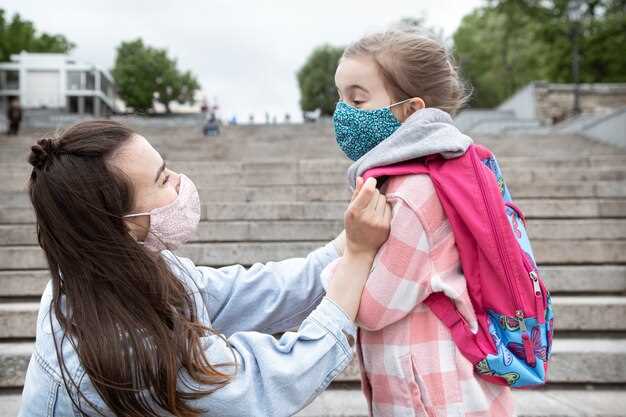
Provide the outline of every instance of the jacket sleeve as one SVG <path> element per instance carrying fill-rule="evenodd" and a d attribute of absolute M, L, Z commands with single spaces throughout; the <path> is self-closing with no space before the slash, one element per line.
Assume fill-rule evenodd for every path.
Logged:
<path fill-rule="evenodd" d="M 181 278 L 186 281 L 191 290 L 199 293 L 208 313 L 211 324 L 216 330 L 228 336 L 239 331 L 254 331 L 273 334 L 296 328 L 319 303 L 325 294 L 320 278 L 323 268 L 338 256 L 335 246 L 331 243 L 314 251 L 304 258 L 294 258 L 278 262 L 258 263 L 247 269 L 239 265 L 230 266 L 219 269 L 195 265 L 190 259 L 177 257 L 164 250 L 164 255 Z"/>
<path fill-rule="evenodd" d="M 478 328 L 477 320 L 467 288 L 467 283 L 460 265 L 460 260 L 453 233 L 445 216 L 441 217 L 442 208 L 431 206 L 419 207 L 415 209 L 400 197 L 392 197 L 390 202 L 392 206 L 393 214 L 389 239 L 380 249 L 375 259 L 373 268 L 364 289 L 356 321 L 359 326 L 371 330 L 379 330 L 403 318 L 433 293 L 442 292 L 453 301 L 457 309 L 473 332 L 477 332 Z M 416 191 L 428 193 L 430 188 L 424 188 Z"/>
<path fill-rule="evenodd" d="M 433 267 L 430 256 L 430 245 L 429 238 L 417 213 L 403 200 L 397 197 L 391 197 L 389 201 L 392 207 L 392 218 L 389 238 L 380 249 L 374 261 L 373 268 L 365 286 L 357 316 L 357 325 L 369 330 L 378 330 L 403 318 L 432 293 L 431 280 L 433 273 Z"/>
<path fill-rule="evenodd" d="M 205 358 L 217 370 L 231 377 L 223 387 L 204 386 L 193 379 L 184 367 L 180 369 L 177 389 L 183 392 L 213 391 L 195 400 L 190 400 L 190 404 L 201 411 L 203 416 L 237 417 L 246 416 L 285 417 L 294 415 L 308 404 L 328 386 L 331 381 L 352 362 L 356 327 L 341 308 L 325 296 L 320 303 L 300 325 L 297 331 L 284 333 L 278 340 L 271 335 L 255 332 L 236 332 L 227 338 L 218 334 L 205 336 L 202 341 Z M 92 415 L 111 415 L 89 378 L 78 377 L 81 391 L 94 407 L 85 401 L 81 405 Z M 71 403 L 56 401 L 56 411 L 61 415 L 70 415 Z M 159 410 L 159 408 L 147 395 L 145 400 Z M 44 392 L 39 391 L 39 397 L 43 397 Z M 50 394 L 46 391 L 46 400 Z"/>
<path fill-rule="evenodd" d="M 343 311 L 330 298 L 324 298 L 316 308 L 301 324 L 297 331 L 284 333 L 279 340 L 270 335 L 253 332 L 236 332 L 228 338 L 228 343 L 214 335 L 206 354 L 211 363 L 227 363 L 236 360 L 236 365 L 219 370 L 233 375 L 229 383 L 211 394 L 198 400 L 193 405 L 206 410 L 211 415 L 227 417 L 232 416 L 254 416 L 285 417 L 293 415 L 303 408 L 322 392 L 337 375 L 345 369 L 352 359 L 352 349 L 356 328 Z"/>

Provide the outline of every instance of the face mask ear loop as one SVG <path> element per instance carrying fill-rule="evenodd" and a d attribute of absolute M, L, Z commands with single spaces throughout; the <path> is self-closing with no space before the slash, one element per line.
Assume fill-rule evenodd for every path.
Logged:
<path fill-rule="evenodd" d="M 392 104 L 391 104 L 386 108 L 390 108 L 389 109 L 395 106 L 400 105 L 414 99 L 415 97 L 411 98 L 409 98 L 399 102 Z"/>
<path fill-rule="evenodd" d="M 124 218 L 138 217 L 139 216 L 150 215 L 150 213 L 148 212 L 143 213 L 132 214 L 121 216 Z"/>
<path fill-rule="evenodd" d="M 122 218 L 132 218 L 141 216 L 146 215 L 150 215 L 150 213 L 137 213 L 135 214 L 131 214 L 122 216 Z M 129 229 L 128 233 L 135 242 L 142 246 L 144 245 L 144 242 L 137 239 Z"/>

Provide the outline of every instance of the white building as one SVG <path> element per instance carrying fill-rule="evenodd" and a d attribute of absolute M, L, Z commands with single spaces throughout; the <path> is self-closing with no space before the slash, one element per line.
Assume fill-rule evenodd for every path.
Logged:
<path fill-rule="evenodd" d="M 69 113 L 88 114 L 96 116 L 103 116 L 113 113 L 116 108 L 115 104 L 116 98 L 115 88 L 112 78 L 108 72 L 93 65 L 76 61 L 65 54 L 43 53 L 22 53 L 11 56 L 11 62 L 0 63 L 0 107 L 4 110 L 11 98 L 18 97 L 23 109 L 55 109 Z"/>

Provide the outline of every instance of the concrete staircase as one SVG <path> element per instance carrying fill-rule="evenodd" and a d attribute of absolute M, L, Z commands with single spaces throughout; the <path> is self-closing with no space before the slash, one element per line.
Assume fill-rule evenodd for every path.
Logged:
<path fill-rule="evenodd" d="M 513 137 L 486 137 L 477 141 L 487 144 L 497 155 L 514 196 L 527 216 L 533 245 L 555 305 L 557 332 L 548 388 L 515 393 L 520 416 L 626 416 L 626 151 L 573 136 L 517 136 Z M 174 169 L 188 174 L 198 185 L 203 203 L 202 222 L 193 241 L 179 252 L 200 264 L 219 266 L 234 263 L 245 264 L 302 255 L 333 238 L 342 228 L 342 214 L 348 199 L 344 176 L 348 163 L 337 151 L 328 123 L 301 125 L 228 127 L 217 138 L 203 138 L 195 128 L 140 128 L 140 132 L 156 145 Z M 24 188 L 30 169 L 25 161 L 30 144 L 47 132 L 33 129 L 16 138 L 0 137 L 0 416 L 14 416 L 19 408 L 19 397 L 34 338 L 34 326 L 39 297 L 49 277 L 41 250 L 36 243 L 34 219 Z M 353 364 L 299 416 L 364 416 L 368 413 L 359 388 L 357 366 Z"/>

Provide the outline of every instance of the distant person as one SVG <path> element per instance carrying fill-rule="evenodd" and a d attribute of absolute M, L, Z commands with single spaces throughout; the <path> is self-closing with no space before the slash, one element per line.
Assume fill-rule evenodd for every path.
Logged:
<path fill-rule="evenodd" d="M 203 128 L 203 132 L 205 136 L 217 136 L 220 132 L 219 123 L 217 119 L 215 111 L 211 110 L 206 117 Z"/>
<path fill-rule="evenodd" d="M 289 113 L 286 113 L 285 116 L 285 123 L 290 123 L 291 121 L 291 117 Z"/>
<path fill-rule="evenodd" d="M 270 124 L 270 114 L 267 112 L 265 112 L 265 122 L 266 124 Z"/>
<path fill-rule="evenodd" d="M 10 135 L 16 135 L 18 134 L 23 115 L 22 109 L 18 99 L 15 98 L 11 100 L 9 105 L 7 109 L 7 118 L 9 126 L 8 133 Z"/>
<path fill-rule="evenodd" d="M 249 124 L 254 124 L 255 118 L 254 119 L 254 114 L 251 113 L 249 116 Z"/>

